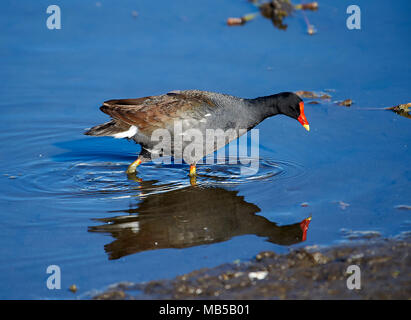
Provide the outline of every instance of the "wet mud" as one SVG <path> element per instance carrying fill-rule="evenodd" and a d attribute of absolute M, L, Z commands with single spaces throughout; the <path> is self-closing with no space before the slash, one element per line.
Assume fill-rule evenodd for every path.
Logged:
<path fill-rule="evenodd" d="M 259 253 L 251 261 L 230 263 L 213 268 L 205 268 L 167 280 L 152 281 L 138 284 L 128 283 L 119 283 L 111 286 L 106 291 L 94 296 L 93 299 L 411 299 L 411 275 L 410 270 L 411 258 L 409 254 L 411 247 L 411 237 L 407 236 L 400 239 L 383 239 L 355 242 L 327 248 L 308 247 L 291 250 L 288 254 L 279 254 L 269 251 Z M 358 266 L 360 271 L 360 288 L 348 289 L 347 282 L 351 284 L 356 283 L 353 277 L 355 273 L 347 273 L 347 268 L 352 265 Z"/>

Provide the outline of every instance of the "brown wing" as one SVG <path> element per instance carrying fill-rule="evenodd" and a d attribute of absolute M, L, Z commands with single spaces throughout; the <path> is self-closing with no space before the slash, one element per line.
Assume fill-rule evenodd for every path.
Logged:
<path fill-rule="evenodd" d="M 100 109 L 105 113 L 116 119 L 120 120 L 130 125 L 135 125 L 145 134 L 151 134 L 154 129 L 161 128 L 165 128 L 173 123 L 174 120 L 185 119 L 201 119 L 204 115 L 212 110 L 216 105 L 203 93 L 196 91 L 175 91 L 164 95 L 156 96 L 152 96 L 135 99 L 112 100 L 106 101 Z"/>

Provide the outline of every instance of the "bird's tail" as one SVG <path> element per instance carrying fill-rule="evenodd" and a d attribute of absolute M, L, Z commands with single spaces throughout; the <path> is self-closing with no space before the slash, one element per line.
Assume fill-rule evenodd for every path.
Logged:
<path fill-rule="evenodd" d="M 95 126 L 88 130 L 84 133 L 85 135 L 96 136 L 112 136 L 116 134 L 127 130 L 130 126 L 115 120 L 112 120 L 108 122 L 100 125 Z"/>

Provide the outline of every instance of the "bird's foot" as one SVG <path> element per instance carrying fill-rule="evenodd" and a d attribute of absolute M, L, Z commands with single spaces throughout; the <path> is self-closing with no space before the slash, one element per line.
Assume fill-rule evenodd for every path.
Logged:
<path fill-rule="evenodd" d="M 143 181 L 143 179 L 138 177 L 137 178 L 136 172 L 134 173 L 127 173 L 127 178 L 132 181 L 139 182 L 137 183 L 142 183 Z M 139 187 L 141 187 L 140 185 Z"/>
<path fill-rule="evenodd" d="M 192 186 L 196 186 L 197 184 L 196 180 L 196 176 L 190 176 L 190 185 Z"/>
<path fill-rule="evenodd" d="M 135 174 L 136 170 L 136 169 L 141 163 L 142 162 L 141 159 L 137 159 L 137 160 L 130 164 L 126 171 L 126 172 L 128 175 L 133 174 Z"/>

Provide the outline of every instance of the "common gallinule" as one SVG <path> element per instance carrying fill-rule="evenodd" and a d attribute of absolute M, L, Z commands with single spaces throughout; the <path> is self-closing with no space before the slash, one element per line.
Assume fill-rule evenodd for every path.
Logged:
<path fill-rule="evenodd" d="M 150 161 L 154 157 L 183 155 L 185 149 L 192 141 L 183 137 L 194 129 L 205 137 L 210 129 L 221 133 L 231 131 L 222 145 L 213 144 L 205 147 L 201 154 L 189 157 L 190 168 L 190 176 L 196 176 L 196 162 L 254 127 L 266 118 L 279 114 L 286 115 L 297 120 L 309 131 L 309 125 L 304 113 L 304 104 L 301 98 L 292 92 L 285 92 L 253 99 L 247 99 L 219 93 L 195 90 L 186 90 L 182 91 L 173 91 L 162 95 L 145 97 L 134 99 L 110 100 L 105 102 L 99 109 L 110 116 L 113 120 L 90 129 L 84 134 L 94 136 L 112 136 L 116 138 L 123 138 L 132 139 L 142 147 L 138 158 L 127 168 L 127 174 L 135 173 L 137 166 L 144 162 Z M 178 139 L 178 135 L 182 136 L 181 142 L 177 143 Z M 158 134 L 160 132 L 161 140 Z"/>

